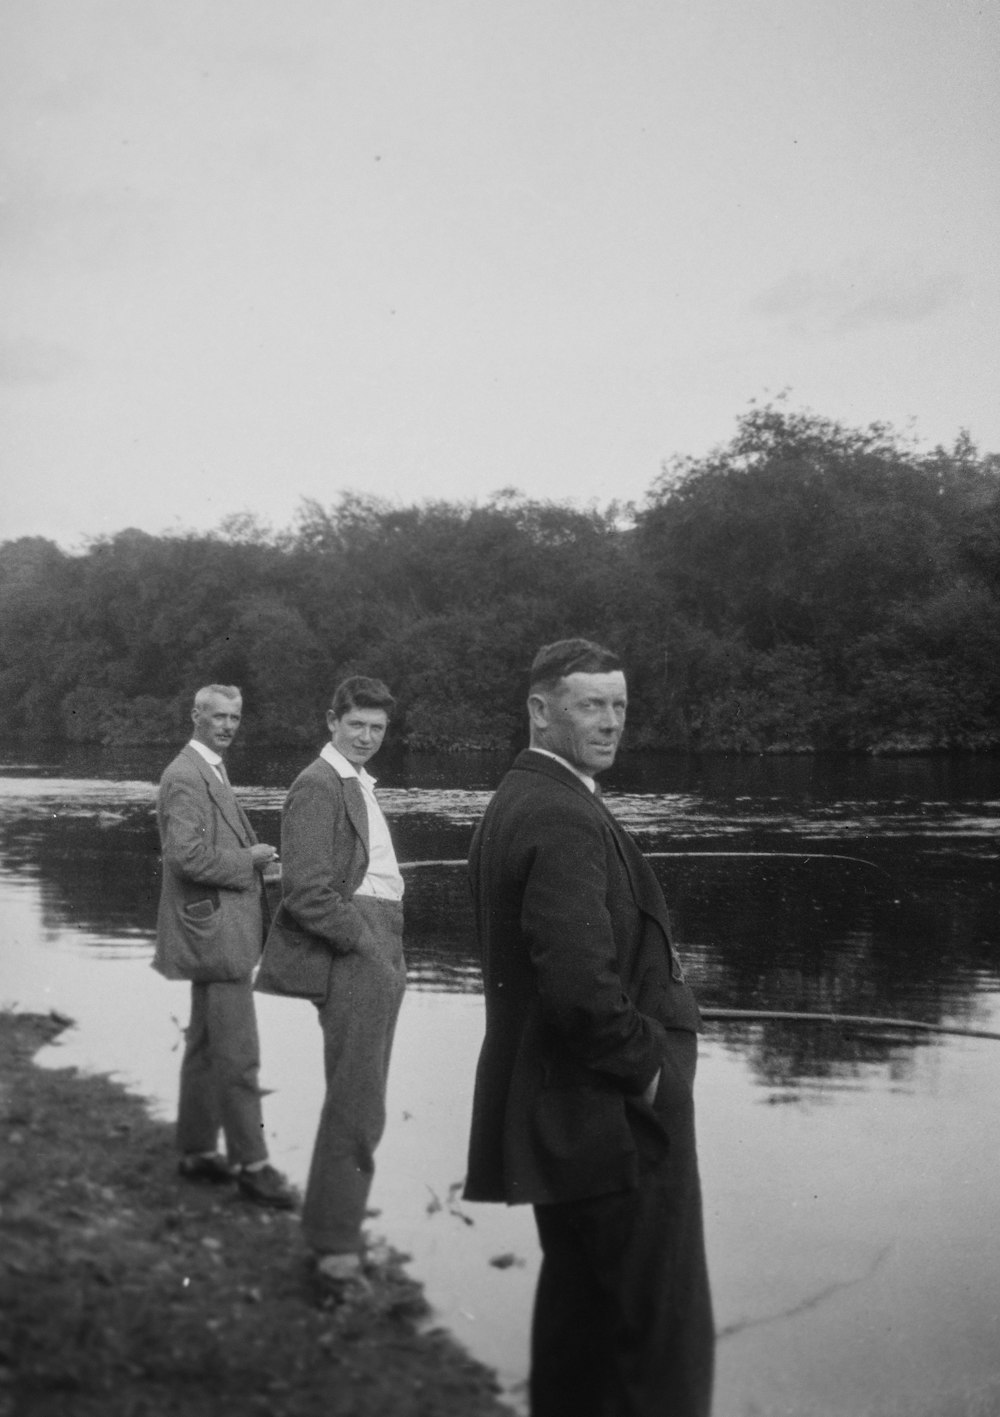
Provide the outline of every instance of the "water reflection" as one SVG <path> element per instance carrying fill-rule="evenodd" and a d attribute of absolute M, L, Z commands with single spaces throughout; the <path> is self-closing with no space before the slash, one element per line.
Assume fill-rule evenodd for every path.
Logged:
<path fill-rule="evenodd" d="M 972 1026 L 982 1021 L 984 995 L 998 989 L 998 902 L 994 801 L 968 799 L 968 773 L 960 763 L 950 795 L 939 764 L 869 765 L 866 775 L 852 759 L 834 771 L 816 764 L 740 762 L 672 772 L 645 763 L 643 778 L 677 790 L 639 792 L 624 770 L 608 800 L 651 855 L 667 896 L 687 968 L 704 1006 L 899 1017 Z M 40 877 L 43 926 L 68 925 L 124 943 L 150 939 L 155 925 L 159 870 L 151 757 L 136 753 L 113 764 L 117 776 L 69 777 L 66 764 L 9 766 L 0 779 L 0 855 L 5 873 Z M 410 764 L 386 774 L 383 796 L 403 860 L 419 863 L 408 871 L 408 950 L 412 989 L 475 993 L 481 987 L 463 862 L 472 830 L 504 765 L 477 758 L 475 767 L 453 758 Z M 927 1039 L 915 1035 L 774 1022 L 750 1026 L 728 1021 L 709 1028 L 748 1060 L 757 1077 L 773 1088 L 853 1076 L 888 1060 L 896 1067 Z M 284 783 L 259 779 L 239 791 L 262 839 L 277 841 Z M 266 770 L 290 774 L 295 764 L 270 761 Z M 938 795 L 912 796 L 922 785 Z"/>
<path fill-rule="evenodd" d="M 996 1411 L 978 1398 L 1000 1392 L 995 1345 L 1000 1266 L 995 1157 L 981 1141 L 996 1131 L 1000 1044 L 860 1028 L 729 1021 L 711 1024 L 700 1053 L 699 1113 L 710 1257 L 721 1338 L 717 1416 L 940 1413 L 954 1394 L 972 1393 L 961 1412 Z M 655 857 L 696 991 L 706 1007 L 797 1009 L 1000 1025 L 1000 925 L 996 841 L 1000 764 L 783 761 L 675 762 L 625 759 L 608 788 L 611 804 Z M 482 1005 L 463 861 L 471 831 L 505 763 L 451 758 L 387 764 L 380 779 L 402 857 L 419 865 L 408 871 L 408 950 L 412 985 L 401 1022 L 376 1196 L 390 1237 L 410 1252 L 445 1323 L 516 1386 L 522 1375 L 536 1256 L 529 1214 L 500 1207 L 471 1207 L 472 1226 L 439 1203 L 460 1180 Z M 159 880 L 153 797 L 164 754 L 101 755 L 78 750 L 64 758 L 0 768 L 0 1002 L 51 1000 L 100 1043 L 95 1065 L 119 1070 L 171 1115 L 184 993 L 148 970 Z M 260 1001 L 274 1154 L 294 1178 L 303 1179 L 322 1088 L 318 1030 L 301 1000 Z M 255 764 L 248 754 L 232 773 L 261 837 L 276 841 L 283 790 L 309 754 Z M 509 1251 L 525 1263 L 499 1271 L 488 1260 Z M 108 1028 L 107 991 L 128 1002 Z"/>
<path fill-rule="evenodd" d="M 713 769 L 714 798 L 695 792 L 687 768 L 658 779 L 677 790 L 639 792 L 627 777 L 607 794 L 614 810 L 636 834 L 662 880 L 690 976 L 706 1008 L 748 1008 L 896 1017 L 973 1026 L 982 1020 L 984 996 L 999 988 L 995 802 L 945 795 L 940 766 L 927 762 L 924 778 L 910 765 L 905 773 L 909 793 L 923 785 L 937 791 L 937 799 L 902 794 L 900 769 L 872 763 L 867 781 L 852 760 L 837 778 L 832 769 L 756 762 Z M 70 777 L 66 764 L 8 766 L 0 777 L 0 861 L 5 874 L 40 877 L 44 925 L 70 925 L 123 943 L 150 939 L 155 926 L 159 876 L 153 761 L 137 752 L 115 764 L 118 777 Z M 409 962 L 413 989 L 474 993 L 480 986 L 464 862 L 470 835 L 503 764 L 429 759 L 422 782 L 419 763 L 384 774 L 383 799 L 407 870 Z M 730 1021 L 711 1024 L 711 1032 L 749 1058 L 757 1075 L 772 1085 L 853 1075 L 866 1065 L 900 1058 L 922 1044 L 919 1036 L 775 1022 L 751 1027 Z M 284 782 L 257 781 L 238 789 L 262 839 L 277 841 Z M 958 766 L 959 785 L 968 793 L 967 773 Z M 647 762 L 645 780 L 658 776 Z"/>

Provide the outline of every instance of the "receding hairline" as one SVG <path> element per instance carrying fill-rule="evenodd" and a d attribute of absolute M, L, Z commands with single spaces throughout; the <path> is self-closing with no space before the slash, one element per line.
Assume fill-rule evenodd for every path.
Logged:
<path fill-rule="evenodd" d="M 616 676 L 621 682 L 621 699 L 623 703 L 627 702 L 627 686 L 623 670 L 574 670 L 567 674 L 556 678 L 535 683 L 529 688 L 528 703 L 534 698 L 550 703 L 563 701 L 573 694 L 575 688 L 579 687 L 579 693 L 586 695 L 588 691 L 585 685 L 575 686 L 573 680 L 578 676 L 588 679 L 601 679 Z M 591 692 L 604 697 L 605 691 L 597 686 L 592 686 Z M 614 692 L 613 697 L 617 700 L 618 694 Z M 609 685 L 607 693 L 613 693 Z"/>
<path fill-rule="evenodd" d="M 575 673 L 596 674 L 624 673 L 624 665 L 616 653 L 593 641 L 580 637 L 575 637 L 554 642 L 540 648 L 532 663 L 529 679 L 529 693 L 553 692 L 563 680 Z"/>

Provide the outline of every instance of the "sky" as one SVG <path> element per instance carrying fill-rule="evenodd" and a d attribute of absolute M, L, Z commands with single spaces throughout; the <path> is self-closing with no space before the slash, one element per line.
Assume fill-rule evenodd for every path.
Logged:
<path fill-rule="evenodd" d="M 211 529 L 236 512 L 287 528 L 307 498 L 329 507 L 344 490 L 396 501 L 484 501 L 501 489 L 581 505 L 643 499 L 665 463 L 728 443 L 748 406 L 777 398 L 856 428 L 884 421 L 929 449 L 967 431 L 984 452 L 1000 449 L 1000 0 L 404 0 L 4 0 L 0 61 L 0 540 L 41 534 L 72 550 L 131 526 L 153 533 Z"/>

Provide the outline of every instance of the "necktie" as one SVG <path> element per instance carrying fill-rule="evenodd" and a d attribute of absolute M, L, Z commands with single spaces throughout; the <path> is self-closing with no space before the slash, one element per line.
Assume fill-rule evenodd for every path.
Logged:
<path fill-rule="evenodd" d="M 227 773 L 224 763 L 221 759 L 218 764 L 214 765 L 217 772 L 221 778 L 231 797 L 243 829 L 251 843 L 257 841 L 251 824 L 244 810 L 236 797 Z"/>

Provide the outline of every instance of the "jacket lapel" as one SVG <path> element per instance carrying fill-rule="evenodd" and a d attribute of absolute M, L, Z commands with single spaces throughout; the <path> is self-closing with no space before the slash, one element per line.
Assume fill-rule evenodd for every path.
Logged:
<path fill-rule="evenodd" d="M 670 939 L 669 915 L 660 888 L 652 871 L 633 838 L 609 810 L 599 793 L 592 793 L 584 783 L 560 763 L 542 754 L 535 753 L 528 749 L 515 763 L 515 767 L 524 767 L 539 771 L 573 790 L 589 804 L 611 830 L 616 849 L 625 869 L 637 907 L 645 914 L 658 921 Z"/>
<path fill-rule="evenodd" d="M 357 777 L 342 778 L 330 761 L 321 757 L 341 790 L 348 819 L 362 843 L 366 858 L 370 860 L 370 845 L 368 814 L 363 792 Z"/>
<path fill-rule="evenodd" d="M 219 779 L 208 762 L 192 749 L 186 746 L 185 751 L 197 767 L 206 784 L 210 796 L 224 819 L 244 845 L 253 845 L 257 839 L 249 820 L 237 801 L 232 789 Z"/>
<path fill-rule="evenodd" d="M 366 856 L 370 859 L 370 847 L 368 813 L 362 788 L 356 778 L 341 779 L 344 792 L 344 799 L 347 816 L 362 842 Z"/>
<path fill-rule="evenodd" d="M 602 801 L 597 801 L 597 806 L 611 826 L 616 846 L 630 880 L 633 895 L 640 909 L 657 920 L 669 935 L 669 921 L 662 893 L 653 873 L 639 847 L 630 834 L 614 816 Z"/>

